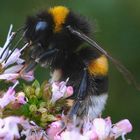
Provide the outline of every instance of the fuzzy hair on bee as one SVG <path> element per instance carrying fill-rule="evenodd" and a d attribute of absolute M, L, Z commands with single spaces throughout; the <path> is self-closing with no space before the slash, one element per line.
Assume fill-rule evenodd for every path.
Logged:
<path fill-rule="evenodd" d="M 25 38 L 27 42 L 32 42 L 30 53 L 30 62 L 26 70 L 27 71 L 31 70 L 38 64 L 44 67 L 49 66 L 51 68 L 52 82 L 57 81 L 66 80 L 69 76 L 69 80 L 67 84 L 73 86 L 74 90 L 74 95 L 67 99 L 68 102 L 73 101 L 72 104 L 69 104 L 71 107 L 69 114 L 70 118 L 74 115 L 81 117 L 85 117 L 94 118 L 100 115 L 104 108 L 108 96 L 107 91 L 108 93 L 108 75 L 107 77 L 108 69 L 108 61 L 106 57 L 101 53 L 94 48 L 86 47 L 80 47 L 85 42 L 80 38 L 71 33 L 67 28 L 69 26 L 83 33 L 89 37 L 91 31 L 89 23 L 86 19 L 80 15 L 74 13 L 66 7 L 62 6 L 57 6 L 44 11 L 40 12 L 33 16 L 28 17 L 25 24 Z"/>
<path fill-rule="evenodd" d="M 126 69 L 121 65 L 114 59 L 95 42 L 89 38 L 91 30 L 89 23 L 86 19 L 80 15 L 74 13 L 66 7 L 62 6 L 56 6 L 44 11 L 40 12 L 33 16 L 28 17 L 26 21 L 24 30 L 25 32 L 24 38 L 25 36 L 26 41 L 31 43 L 30 48 L 30 58 L 29 63 L 25 71 L 27 72 L 35 68 L 38 64 L 44 67 L 51 67 L 51 78 L 52 82 L 65 80 L 69 77 L 69 80 L 67 84 L 73 86 L 74 90 L 74 94 L 67 99 L 68 103 L 71 107 L 68 115 L 71 117 L 75 115 L 82 118 L 85 117 L 92 119 L 99 116 L 102 112 L 105 106 L 108 96 L 108 59 L 110 60 L 118 66 L 118 69 L 123 69 L 126 73 Z M 84 45 L 87 47 L 80 47 L 85 42 L 90 45 Z"/>

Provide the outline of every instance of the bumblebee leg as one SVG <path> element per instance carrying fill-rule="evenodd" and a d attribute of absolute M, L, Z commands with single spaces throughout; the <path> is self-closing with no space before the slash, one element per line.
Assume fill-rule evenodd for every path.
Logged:
<path fill-rule="evenodd" d="M 34 60 L 38 63 L 40 63 L 42 61 L 46 60 L 50 57 L 53 56 L 57 51 L 58 53 L 58 49 L 52 49 L 48 51 L 46 51 L 46 52 L 41 54 L 37 59 Z"/>
<path fill-rule="evenodd" d="M 78 101 L 79 100 L 83 100 L 86 95 L 87 83 L 87 70 L 85 69 L 84 68 L 82 80 L 80 84 L 79 90 L 77 96 Z"/>
<path fill-rule="evenodd" d="M 84 68 L 83 75 L 79 88 L 75 103 L 74 104 L 71 109 L 68 115 L 70 118 L 75 115 L 77 114 L 79 107 L 80 109 L 81 104 L 84 99 L 86 95 L 87 83 L 87 70 L 85 69 Z"/>
<path fill-rule="evenodd" d="M 34 61 L 40 54 L 44 52 L 44 50 L 38 45 L 34 46 L 31 46 L 30 50 L 31 51 L 27 53 L 29 53 L 29 57 L 27 61 L 29 63 L 27 63 L 25 68 L 24 71 L 26 73 L 27 73 L 32 70 L 35 69 L 36 65 L 37 67 L 37 62 Z"/>
<path fill-rule="evenodd" d="M 39 45 L 35 45 L 37 46 L 33 46 L 32 50 L 31 48 L 30 57 L 34 59 L 35 59 L 41 55 L 44 51 L 44 49 Z"/>
<path fill-rule="evenodd" d="M 30 60 L 30 62 L 25 69 L 24 72 L 27 73 L 32 70 L 37 66 L 37 63 L 36 62 L 32 60 L 31 62 Z"/>

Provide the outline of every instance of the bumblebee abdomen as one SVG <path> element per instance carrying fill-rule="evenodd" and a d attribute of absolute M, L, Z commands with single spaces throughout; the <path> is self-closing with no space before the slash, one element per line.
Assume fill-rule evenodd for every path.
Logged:
<path fill-rule="evenodd" d="M 108 72 L 108 62 L 107 58 L 103 55 L 102 55 L 98 58 L 90 60 L 88 67 L 88 70 L 91 75 L 98 76 L 106 76 Z"/>

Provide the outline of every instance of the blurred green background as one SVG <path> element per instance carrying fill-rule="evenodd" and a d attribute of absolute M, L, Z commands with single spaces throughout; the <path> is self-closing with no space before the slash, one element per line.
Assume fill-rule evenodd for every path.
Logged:
<path fill-rule="evenodd" d="M 84 15 L 92 22 L 90 23 L 95 23 L 96 28 L 93 31 L 94 36 L 95 40 L 116 58 L 120 60 L 134 75 L 136 79 L 140 83 L 140 0 L 78 0 L 18 0 L 0 0 L 0 45 L 2 45 L 7 34 L 8 29 L 10 24 L 14 24 L 14 28 L 15 30 L 23 24 L 25 20 L 27 15 L 32 15 L 37 11 L 41 9 L 46 9 L 51 6 L 58 5 L 63 5 L 67 6 L 75 11 Z M 133 86 L 128 85 L 121 74 L 117 71 L 114 65 L 110 64 L 110 70 L 109 75 L 110 79 L 109 98 L 106 108 L 103 114 L 105 116 L 111 115 L 112 121 L 115 122 L 121 119 L 128 118 L 132 122 L 133 126 L 133 132 L 127 136 L 135 140 L 140 140 L 140 92 L 136 90 Z M 38 68 L 36 75 L 39 80 L 42 81 L 48 77 L 48 71 L 45 69 Z"/>

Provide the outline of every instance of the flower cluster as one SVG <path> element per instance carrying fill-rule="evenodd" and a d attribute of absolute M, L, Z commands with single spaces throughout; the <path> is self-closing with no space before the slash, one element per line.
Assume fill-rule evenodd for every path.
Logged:
<path fill-rule="evenodd" d="M 9 116 L 11 117 L 7 117 L 3 119 L 0 119 L 0 139 L 3 140 L 8 140 L 23 139 L 25 136 L 26 138 L 26 140 L 48 140 L 46 135 L 45 131 L 43 131 L 40 127 L 35 124 L 35 123 L 23 118 L 24 117 Z M 21 134 L 20 132 L 19 125 L 22 129 Z"/>
<path fill-rule="evenodd" d="M 21 49 L 16 48 L 17 44 L 10 50 L 10 47 L 15 37 L 16 33 L 12 32 L 12 26 L 11 24 L 9 31 L 6 41 L 4 45 L 0 50 L 0 80 L 5 82 L 9 81 L 14 84 L 7 89 L 9 90 L 2 89 L 0 92 L 0 140 L 14 140 L 18 139 L 33 140 L 77 140 L 114 140 L 121 136 L 123 140 L 125 140 L 125 135 L 132 131 L 132 126 L 129 120 L 125 119 L 117 123 L 113 124 L 109 116 L 107 119 L 99 118 L 95 118 L 94 120 L 90 120 L 87 118 L 84 120 L 74 117 L 72 121 L 67 118 L 67 112 L 70 110 L 65 99 L 73 95 L 73 87 L 67 86 L 68 78 L 66 81 L 56 82 L 50 83 L 52 82 L 45 81 L 41 84 L 36 80 L 31 84 L 23 84 L 19 82 L 19 77 L 27 81 L 31 81 L 34 79 L 33 70 L 27 73 L 24 71 L 25 67 L 25 60 L 21 58 L 21 52 L 30 44 L 26 43 Z"/>
<path fill-rule="evenodd" d="M 24 90 L 23 88 L 26 98 L 27 96 L 28 101 L 27 104 L 23 105 L 21 109 L 25 111 L 26 109 L 26 116 L 30 117 L 33 120 L 38 124 L 43 127 L 47 127 L 46 126 L 48 123 L 49 122 L 55 121 L 59 119 L 61 119 L 60 118 L 62 111 L 67 110 L 67 104 L 65 100 L 65 99 L 73 94 L 73 88 L 69 86 L 66 86 L 66 82 L 65 81 L 58 83 L 55 82 L 51 84 L 47 82 L 44 82 L 41 86 L 37 80 L 35 80 L 32 85 L 24 85 Z M 20 111 L 22 112 L 24 111 Z"/>
<path fill-rule="evenodd" d="M 109 117 L 105 119 L 101 118 L 96 118 L 92 121 L 88 121 L 88 120 L 83 123 L 80 122 L 76 123 L 68 123 L 65 130 L 61 133 L 60 133 L 63 127 L 64 127 L 61 121 L 59 121 L 53 122 L 47 130 L 47 133 L 50 138 L 54 140 L 75 140 L 79 139 L 80 140 L 111 140 L 116 139 L 121 136 L 122 136 L 122 139 L 125 140 L 125 138 L 124 136 L 128 133 L 132 131 L 132 126 L 129 120 L 125 119 L 120 121 L 115 124 L 112 124 L 110 117 Z M 77 125 L 78 123 L 78 127 Z"/>
<path fill-rule="evenodd" d="M 21 58 L 20 59 L 21 53 L 28 45 L 28 43 L 24 45 L 21 49 L 15 48 L 11 50 L 10 49 L 10 48 L 12 44 L 12 42 L 15 37 L 16 33 L 12 31 L 13 26 L 11 25 L 8 33 L 6 41 L 3 47 L 1 48 L 0 49 L 0 79 L 9 81 L 16 82 L 18 78 L 23 78 L 24 80 L 31 81 L 34 79 L 33 72 L 31 71 L 27 73 L 26 73 L 22 71 L 24 67 L 23 61 L 24 62 L 25 60 Z"/>
<path fill-rule="evenodd" d="M 20 138 L 19 130 L 18 127 L 18 123 L 19 125 L 22 121 L 22 118 L 20 117 L 10 116 L 12 117 L 3 118 L 5 119 L 0 119 L 0 139 L 9 140 L 13 140 L 14 138 L 18 139 L 16 138 Z"/>

